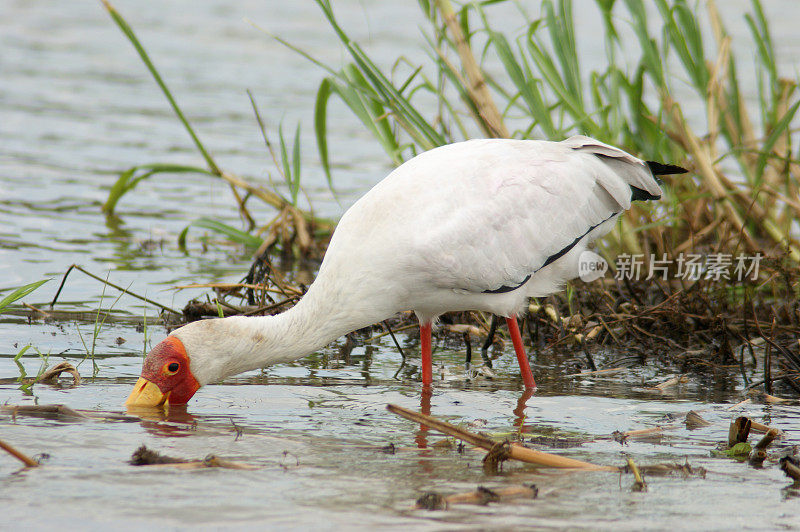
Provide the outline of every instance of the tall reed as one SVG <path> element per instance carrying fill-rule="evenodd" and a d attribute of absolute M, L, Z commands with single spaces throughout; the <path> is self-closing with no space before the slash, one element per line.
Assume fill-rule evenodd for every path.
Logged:
<path fill-rule="evenodd" d="M 768 22 L 759 0 L 752 0 L 752 10 L 744 15 L 756 53 L 752 67 L 758 90 L 758 105 L 748 105 L 740 79 L 743 66 L 731 51 L 731 39 L 712 0 L 704 4 L 713 35 L 703 35 L 699 21 L 703 14 L 684 0 L 654 0 L 649 10 L 643 0 L 594 0 L 601 19 L 591 30 L 601 32 L 607 61 L 602 68 L 589 68 L 576 43 L 577 29 L 571 0 L 542 0 L 537 17 L 526 15 L 522 31 L 499 30 L 491 11 L 507 1 L 469 2 L 455 9 L 449 0 L 419 0 L 419 5 L 429 24 L 427 43 L 430 62 L 412 66 L 406 78 L 380 68 L 338 22 L 329 0 L 316 0 L 352 61 L 337 71 L 330 67 L 318 90 L 315 125 L 321 159 L 330 174 L 326 112 L 329 99 L 337 95 L 379 142 L 395 164 L 438 145 L 474 136 L 561 139 L 573 134 L 587 134 L 647 158 L 688 165 L 692 174 L 669 181 L 665 206 L 637 206 L 627 213 L 605 244 L 615 252 L 670 254 L 700 250 L 730 253 L 765 253 L 785 255 L 796 266 L 800 260 L 797 219 L 800 215 L 800 161 L 791 141 L 799 103 L 797 82 L 779 73 Z M 689 86 L 704 111 L 703 121 L 691 116 L 673 94 L 678 83 Z"/>

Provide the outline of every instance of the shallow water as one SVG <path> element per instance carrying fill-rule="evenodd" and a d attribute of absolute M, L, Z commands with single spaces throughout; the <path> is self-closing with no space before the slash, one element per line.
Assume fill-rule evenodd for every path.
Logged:
<path fill-rule="evenodd" d="M 732 412 L 725 409 L 740 400 L 738 378 L 710 373 L 664 394 L 647 389 L 670 375 L 656 364 L 620 375 L 591 379 L 564 379 L 560 359 L 540 356 L 535 369 L 542 392 L 526 401 L 524 430 L 540 434 L 566 434 L 593 441 L 556 452 L 605 464 L 624 464 L 626 452 L 641 464 L 685 460 L 709 470 L 707 479 L 649 478 L 648 493 L 630 493 L 631 478 L 608 473 L 546 474 L 508 463 L 502 476 L 485 476 L 478 453 L 430 446 L 444 439 L 385 411 L 387 402 L 418 409 L 420 400 L 414 359 L 394 378 L 402 360 L 386 337 L 369 349 L 357 346 L 348 365 L 336 358 L 337 344 L 301 361 L 237 377 L 201 391 L 182 416 L 136 422 L 81 421 L 0 415 L 0 438 L 30 454 L 49 453 L 45 467 L 21 472 L 8 456 L 0 454 L 0 526 L 139 529 L 148 524 L 337 529 L 398 526 L 435 529 L 537 527 L 547 528 L 696 529 L 800 527 L 798 501 L 775 466 L 759 470 L 708 454 L 726 436 L 729 419 L 742 413 L 789 430 L 788 444 L 800 443 L 797 406 L 748 405 Z M 170 287 L 191 282 L 237 281 L 250 263 L 241 250 L 213 243 L 206 249 L 194 239 L 187 254 L 177 248 L 176 235 L 199 214 L 238 223 L 226 186 L 204 178 L 162 177 L 145 184 L 119 204 L 121 221 L 106 221 L 99 208 L 120 169 L 148 162 L 200 164 L 200 159 L 141 63 L 98 3 L 6 1 L 0 31 L 0 289 L 60 274 L 73 262 L 176 309 L 203 291 L 173 291 Z M 311 123 L 312 103 L 322 72 L 252 28 L 243 16 L 337 65 L 344 56 L 312 3 L 225 1 L 142 3 L 127 0 L 115 3 L 137 32 L 200 135 L 224 168 L 263 183 L 271 170 L 244 89 L 252 89 L 271 130 L 303 120 L 304 185 L 318 213 L 337 217 L 343 209 L 328 190 L 316 159 Z M 48 322 L 0 316 L 0 401 L 13 404 L 50 403 L 118 412 L 139 372 L 145 337 L 134 325 L 104 325 L 96 339 L 96 369 L 84 358 L 93 333 L 93 320 Z M 498 380 L 463 385 L 460 369 L 464 354 L 445 351 L 435 356 L 446 368 L 447 380 L 436 384 L 431 413 L 457 423 L 485 419 L 484 432 L 509 432 L 519 423 L 519 387 L 511 356 L 498 362 Z M 392 61 L 399 51 L 421 57 L 420 18 L 412 3 L 336 2 L 337 15 L 380 61 Z M 340 105 L 333 104 L 329 125 L 341 205 L 347 205 L 390 170 L 380 149 Z M 463 505 L 444 513 L 409 509 L 426 489 L 448 493 L 531 481 L 540 488 L 539 500 L 487 506 Z M 48 354 L 50 364 L 66 359 L 79 366 L 85 381 L 77 387 L 36 385 L 27 397 L 15 382 L 21 371 L 12 358 L 27 343 Z M 131 319 L 154 312 L 90 279 L 74 272 L 60 298 L 60 310 L 88 310 L 111 307 Z M 130 467 L 125 462 L 141 443 L 170 455 L 201 458 L 211 453 L 260 466 L 256 471 L 147 469 Z M 658 441 L 619 443 L 595 438 L 619 430 L 644 428 L 693 408 L 715 425 L 698 430 L 675 429 Z M 793 1 L 765 1 L 779 53 L 791 73 L 800 44 L 794 26 L 798 8 Z M 746 1 L 724 3 L 733 36 L 747 35 L 739 13 Z M 41 306 L 55 294 L 55 280 L 25 300 Z M 32 349 L 20 362 L 28 375 L 36 373 L 42 361 Z M 158 341 L 165 332 L 150 322 L 147 338 Z M 584 27 L 591 27 L 592 12 L 575 9 Z M 412 338 L 404 339 L 412 354 L 419 350 Z M 381 451 L 389 442 L 397 446 L 395 455 Z"/>
<path fill-rule="evenodd" d="M 730 417 L 742 413 L 783 427 L 799 425 L 797 407 L 750 406 L 730 412 L 725 405 L 694 401 L 689 398 L 636 400 L 603 396 L 602 388 L 591 395 L 539 395 L 527 401 L 525 430 L 540 434 L 558 433 L 588 439 L 621 430 L 649 427 L 667 416 L 695 409 L 715 425 L 699 430 L 676 429 L 658 440 L 620 444 L 603 439 L 555 452 L 604 464 L 622 464 L 628 455 L 639 464 L 689 461 L 693 467 L 708 468 L 707 478 L 648 477 L 649 492 L 630 492 L 631 477 L 610 473 L 540 473 L 517 464 L 507 464 L 501 476 L 484 475 L 478 452 L 430 447 L 443 439 L 385 411 L 387 401 L 415 409 L 419 407 L 417 385 L 324 385 L 317 379 L 299 379 L 291 385 L 218 385 L 201 392 L 188 411 L 174 422 L 58 421 L 18 416 L 16 422 L 3 421 L 3 437 L 33 453 L 49 453 L 45 467 L 15 473 L 16 463 L 0 462 L 4 521 L 53 525 L 136 528 L 148 524 L 224 526 L 243 525 L 277 528 L 367 529 L 392 525 L 423 528 L 536 526 L 545 528 L 638 529 L 769 529 L 800 526 L 797 495 L 781 489 L 787 483 L 774 465 L 758 471 L 731 460 L 708 456 L 718 441 L 725 440 Z M 514 430 L 518 391 L 438 387 L 432 399 L 433 413 L 457 423 L 484 419 L 486 432 Z M 486 506 L 464 505 L 445 511 L 411 510 L 412 503 L 423 491 L 436 490 L 446 494 L 473 490 L 478 484 L 491 487 L 535 482 L 541 493 L 536 500 Z M 184 471 L 126 465 L 132 451 L 143 443 L 168 455 L 201 458 L 210 453 L 259 466 L 255 471 L 217 470 Z M 43 387 L 36 391 L 41 403 L 65 402 L 75 408 L 115 409 L 130 385 L 105 381 L 62 391 Z M 394 455 L 383 450 L 387 444 L 395 444 Z M 237 440 L 232 423 L 244 432 Z M 799 444 L 795 433 L 786 444 Z"/>

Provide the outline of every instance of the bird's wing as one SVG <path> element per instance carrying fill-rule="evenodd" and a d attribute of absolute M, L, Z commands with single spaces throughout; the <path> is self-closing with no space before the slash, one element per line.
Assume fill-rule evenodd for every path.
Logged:
<path fill-rule="evenodd" d="M 662 192 L 644 162 L 620 150 L 586 137 L 573 137 L 563 142 L 488 140 L 467 142 L 426 153 L 414 160 L 404 173 L 406 190 L 414 190 L 414 182 L 419 181 L 417 209 L 407 214 L 415 219 L 416 234 L 413 242 L 412 267 L 423 279 L 438 287 L 477 292 L 507 291 L 521 285 L 534 273 L 556 259 L 594 228 L 631 206 L 632 186 L 657 196 Z"/>

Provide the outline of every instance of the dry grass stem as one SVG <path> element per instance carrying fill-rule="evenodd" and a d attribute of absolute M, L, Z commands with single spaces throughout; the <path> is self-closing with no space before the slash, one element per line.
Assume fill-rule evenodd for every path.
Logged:
<path fill-rule="evenodd" d="M 0 439 L 0 449 L 4 450 L 9 454 L 21 462 L 27 467 L 38 467 L 40 464 L 34 460 L 7 443 Z"/>
<path fill-rule="evenodd" d="M 632 491 L 642 492 L 647 491 L 647 485 L 643 478 L 639 469 L 632 458 L 628 456 L 627 461 L 628 468 L 634 476 L 635 480 L 631 488 Z"/>
<path fill-rule="evenodd" d="M 537 465 L 542 467 L 565 468 L 599 471 L 618 471 L 619 468 L 612 466 L 603 466 L 527 448 L 513 442 L 507 445 L 507 457 L 513 459 Z M 486 437 L 475 434 L 427 415 L 409 410 L 393 404 L 389 404 L 386 409 L 395 414 L 471 444 L 490 452 L 497 447 L 498 442 Z"/>
<path fill-rule="evenodd" d="M 474 56 L 457 20 L 455 12 L 449 0 L 435 0 L 448 29 L 452 35 L 456 49 L 469 82 L 468 89 L 471 98 L 478 110 L 479 114 L 491 136 L 502 138 L 509 138 L 510 134 L 503 121 L 502 116 L 494 102 L 480 66 Z"/>
<path fill-rule="evenodd" d="M 57 380 L 61 373 L 68 373 L 72 376 L 74 385 L 80 384 L 81 378 L 76 368 L 71 364 L 65 361 L 47 369 L 35 379 L 35 382 L 53 382 Z"/>

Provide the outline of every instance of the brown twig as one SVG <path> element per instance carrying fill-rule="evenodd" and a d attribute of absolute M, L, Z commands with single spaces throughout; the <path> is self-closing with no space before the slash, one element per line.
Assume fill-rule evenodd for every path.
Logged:
<path fill-rule="evenodd" d="M 43 315 L 45 318 L 50 319 L 52 318 L 52 315 L 36 307 L 35 306 L 25 302 L 22 303 L 22 304 L 36 313 Z"/>
<path fill-rule="evenodd" d="M 773 428 L 768 430 L 761 440 L 755 444 L 749 456 L 748 460 L 751 465 L 758 466 L 762 465 L 767 456 L 767 449 L 772 443 L 776 439 L 782 434 L 778 429 Z"/>
<path fill-rule="evenodd" d="M 134 451 L 129 464 L 136 466 L 151 466 L 171 467 L 179 469 L 227 468 L 245 470 L 258 469 L 258 467 L 240 462 L 226 460 L 219 458 L 214 455 L 210 455 L 202 460 L 189 460 L 180 458 L 170 457 L 149 449 L 144 445 L 142 445 Z"/>
<path fill-rule="evenodd" d="M 512 442 L 508 447 L 508 458 L 538 465 L 543 467 L 564 468 L 603 471 L 619 471 L 619 468 L 612 466 L 603 466 L 527 448 Z M 389 403 L 387 410 L 400 416 L 481 448 L 489 452 L 499 443 L 489 438 L 475 434 L 427 415 L 406 409 Z"/>
<path fill-rule="evenodd" d="M 57 416 L 79 418 L 85 418 L 89 416 L 61 404 L 51 404 L 49 405 L 6 405 L 0 406 L 0 411 L 8 413 L 14 416 L 19 415 L 40 416 L 44 417 Z"/>
<path fill-rule="evenodd" d="M 40 464 L 31 458 L 19 451 L 15 448 L 4 441 L 0 440 L 0 448 L 4 450 L 15 458 L 22 462 L 26 467 L 38 467 Z"/>
<path fill-rule="evenodd" d="M 658 426 L 645 429 L 640 429 L 623 432 L 617 430 L 608 437 L 623 444 L 629 439 L 649 438 L 654 437 L 660 437 L 664 430 L 669 428 L 673 428 L 677 425 L 673 424 L 668 426 Z"/>
<path fill-rule="evenodd" d="M 136 298 L 151 304 L 165 311 L 181 316 L 182 314 L 179 312 L 131 291 L 89 272 L 76 264 L 72 264 L 67 270 L 64 275 L 57 291 L 50 305 L 51 310 L 56 303 L 64 286 L 68 276 L 73 269 L 80 271 L 88 276 L 122 292 Z"/>
<path fill-rule="evenodd" d="M 76 368 L 71 364 L 65 361 L 47 369 L 40 375 L 36 378 L 34 382 L 45 382 L 57 379 L 61 373 L 66 372 L 72 375 L 74 385 L 80 384 L 81 378 Z"/>
<path fill-rule="evenodd" d="M 752 426 L 751 420 L 745 417 L 741 416 L 731 423 L 729 429 L 728 444 L 732 449 L 736 444 L 746 442 Z"/>
<path fill-rule="evenodd" d="M 780 429 L 770 427 L 761 423 L 750 420 L 751 422 L 750 426 L 750 430 L 754 432 L 765 433 L 770 431 L 775 430 L 781 433 Z"/>
<path fill-rule="evenodd" d="M 787 456 L 780 459 L 780 468 L 784 473 L 794 481 L 793 486 L 800 486 L 800 467 L 797 463 L 792 457 Z"/>
<path fill-rule="evenodd" d="M 449 0 L 438 0 L 437 5 L 447 27 L 453 37 L 454 44 L 469 82 L 465 87 L 470 97 L 477 109 L 483 125 L 491 136 L 502 138 L 507 138 L 511 135 L 503 122 L 502 116 L 494 102 L 483 75 L 482 71 L 458 22 L 456 14 Z"/>

